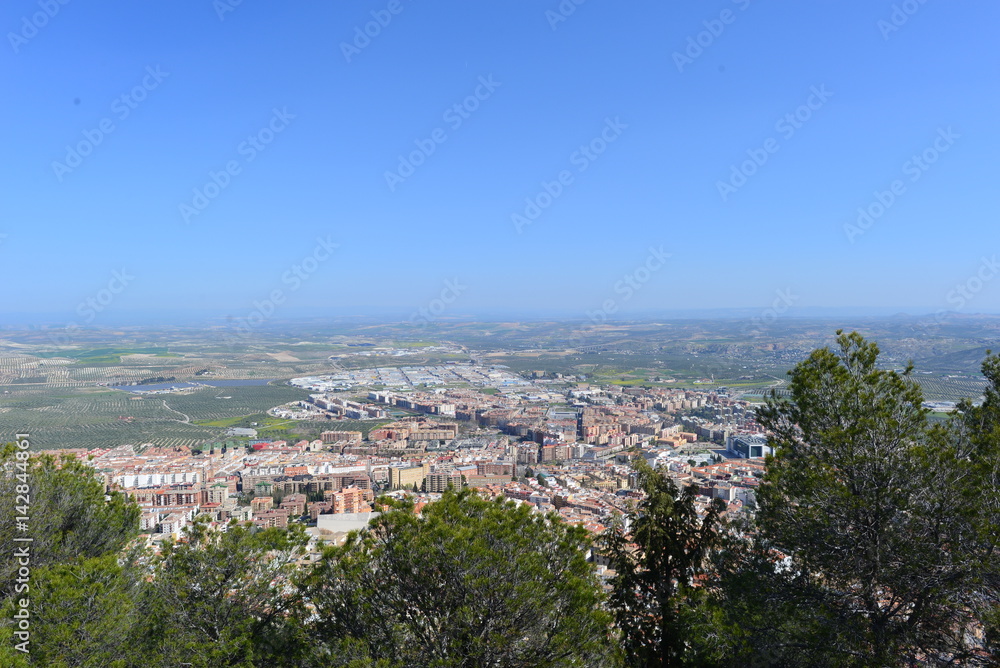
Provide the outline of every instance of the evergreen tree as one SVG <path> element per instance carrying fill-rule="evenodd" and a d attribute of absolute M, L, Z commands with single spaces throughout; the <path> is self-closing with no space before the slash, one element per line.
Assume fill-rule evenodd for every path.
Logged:
<path fill-rule="evenodd" d="M 140 509 L 120 492 L 114 492 L 106 501 L 104 485 L 93 469 L 74 459 L 68 459 L 58 463 L 50 457 L 36 458 L 29 461 L 18 460 L 11 445 L 7 446 L 0 460 L 0 585 L 0 595 L 5 597 L 11 594 L 19 565 L 14 553 L 19 544 L 13 540 L 18 536 L 31 538 L 31 569 L 36 570 L 52 564 L 67 564 L 75 561 L 119 552 L 138 534 Z M 30 506 L 29 520 L 24 523 L 26 531 L 18 530 L 17 517 L 26 515 L 18 510 L 19 506 Z"/>
<path fill-rule="evenodd" d="M 807 657 L 811 665 L 860 666 L 908 666 L 927 662 L 979 665 L 986 660 L 973 637 L 988 601 L 996 599 L 989 579 L 996 570 L 996 508 L 997 432 L 984 426 L 992 423 L 997 375 L 991 377 L 993 395 L 981 412 L 965 404 L 966 415 L 947 426 L 928 426 L 919 386 L 910 378 L 910 366 L 901 374 L 878 367 L 878 347 L 857 334 L 838 333 L 838 352 L 820 348 L 791 372 L 790 402 L 772 396 L 760 413 L 760 423 L 773 432 L 776 450 L 757 496 L 760 509 L 750 547 L 727 574 L 733 610 L 746 610 L 744 626 L 761 625 L 744 635 L 745 648 L 757 661 L 794 663 Z M 991 358 L 985 368 L 995 371 L 998 362 Z"/>
<path fill-rule="evenodd" d="M 980 404 L 967 399 L 959 403 L 950 424 L 959 441 L 965 444 L 968 459 L 978 481 L 979 493 L 970 500 L 980 509 L 973 521 L 979 532 L 980 550 L 992 550 L 1000 533 L 1000 357 L 989 352 L 980 369 L 988 382 Z M 980 591 L 983 596 L 970 607 L 981 611 L 979 616 L 984 620 L 987 646 L 992 656 L 1000 658 L 1000 565 L 983 569 L 983 586 Z"/>
<path fill-rule="evenodd" d="M 19 638 L 9 639 L 13 630 L 0 630 L 0 665 L 7 666 L 33 665 L 54 668 L 82 666 L 97 668 L 121 668 L 149 665 L 137 650 L 133 635 L 140 612 L 136 603 L 144 584 L 137 568 L 119 565 L 117 555 L 108 555 L 71 563 L 54 564 L 31 573 L 30 590 L 23 595 L 28 600 L 30 639 L 23 653 L 14 648 Z M 8 600 L 0 612 L 4 619 L 12 619 L 17 609 L 16 596 Z"/>
<path fill-rule="evenodd" d="M 609 619 L 601 609 L 601 599 L 592 568 L 585 560 L 586 534 L 582 528 L 566 525 L 555 515 L 540 516 L 527 507 L 502 500 L 488 501 L 469 490 L 445 492 L 442 499 L 426 506 L 418 517 L 411 502 L 388 502 L 391 509 L 374 520 L 368 531 L 351 535 L 344 546 L 329 549 L 313 574 L 307 592 L 319 617 L 317 631 L 322 642 L 335 645 L 349 639 L 364 642 L 370 655 L 393 666 L 478 667 L 614 665 L 614 650 L 609 637 Z"/>
<path fill-rule="evenodd" d="M 603 542 L 610 566 L 617 572 L 611 581 L 612 591 L 609 604 L 620 632 L 627 664 L 631 666 L 675 666 L 696 663 L 698 659 L 691 645 L 697 623 L 696 596 L 692 585 L 710 549 L 718 538 L 719 517 L 724 505 L 719 499 L 712 502 L 702 518 L 695 505 L 696 488 L 692 486 L 680 491 L 671 479 L 656 471 L 640 456 L 633 459 L 639 487 L 646 496 L 626 518 L 625 526 L 612 527 L 603 535 Z"/>
<path fill-rule="evenodd" d="M 212 529 L 204 518 L 198 518 L 185 532 L 185 540 L 167 545 L 153 564 L 152 577 L 141 601 L 145 621 L 137 631 L 137 644 L 146 655 L 160 657 L 166 666 L 187 663 L 198 666 L 296 667 L 310 665 L 312 646 L 305 641 L 302 625 L 307 616 L 302 599 L 295 585 L 295 562 L 303 556 L 308 538 L 300 524 L 293 525 L 287 530 L 274 528 L 264 529 L 232 523 L 223 530 Z"/>

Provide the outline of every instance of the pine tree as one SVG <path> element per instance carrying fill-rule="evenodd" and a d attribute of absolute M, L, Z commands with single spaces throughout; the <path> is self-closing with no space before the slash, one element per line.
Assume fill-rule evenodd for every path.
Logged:
<path fill-rule="evenodd" d="M 759 504 L 751 558 L 744 558 L 731 573 L 730 585 L 739 581 L 743 594 L 731 585 L 733 608 L 750 611 L 743 622 L 763 625 L 746 638 L 749 645 L 765 643 L 764 656 L 792 663 L 806 659 L 813 665 L 908 666 L 929 660 L 978 666 L 986 660 L 974 640 L 975 628 L 996 591 L 990 581 L 996 571 L 998 434 L 994 413 L 997 373 L 987 374 L 993 386 L 986 406 L 980 411 L 965 403 L 965 414 L 946 426 L 928 426 L 920 386 L 910 378 L 912 366 L 900 373 L 879 368 L 877 346 L 856 334 L 838 333 L 838 350 L 819 349 L 792 371 L 789 402 L 772 396 L 760 413 L 760 423 L 773 432 L 776 450 L 757 496 Z M 998 362 L 990 358 L 984 368 L 996 372 Z"/>
<path fill-rule="evenodd" d="M 371 656 L 399 666 L 489 666 L 504 667 L 614 666 L 615 652 L 608 635 L 609 619 L 601 609 L 601 598 L 592 568 L 585 560 L 587 541 L 584 529 L 567 525 L 556 515 L 537 515 L 529 507 L 502 500 L 487 501 L 471 490 L 444 492 L 442 499 L 424 507 L 420 516 L 414 515 L 412 503 L 386 501 L 391 508 L 375 520 L 366 532 L 352 535 L 344 546 L 329 549 L 310 579 L 307 595 L 316 606 L 320 642 L 335 644 L 353 640 L 363 642 Z"/>
<path fill-rule="evenodd" d="M 145 613 L 143 626 L 137 630 L 141 646 L 148 655 L 160 656 L 171 665 L 200 661 L 208 665 L 233 666 L 292 667 L 304 664 L 311 647 L 305 641 L 303 623 L 307 615 L 295 586 L 296 561 L 303 556 L 308 539 L 301 524 L 291 525 L 288 530 L 273 528 L 263 529 L 231 523 L 224 531 L 212 528 L 203 516 L 186 528 L 184 540 L 166 545 L 160 557 L 154 561 L 150 584 L 141 603 Z"/>
<path fill-rule="evenodd" d="M 692 486 L 680 491 L 671 479 L 656 471 L 641 457 L 634 458 L 633 465 L 637 472 L 638 485 L 646 496 L 626 518 L 627 526 L 612 527 L 603 535 L 603 545 L 611 567 L 615 570 L 609 604 L 621 635 L 628 666 L 678 666 L 694 660 L 690 648 L 694 624 L 692 604 L 697 600 L 692 585 L 710 549 L 718 538 L 719 516 L 723 506 L 721 501 L 713 501 L 701 519 L 695 504 L 697 489 Z"/>
<path fill-rule="evenodd" d="M 75 561 L 120 552 L 139 532 L 140 509 L 120 492 L 113 492 L 106 501 L 104 485 L 93 469 L 74 459 L 67 459 L 59 463 L 50 457 L 36 458 L 29 462 L 17 462 L 12 447 L 8 446 L 0 457 L 0 542 L 0 596 L 11 595 L 19 565 L 14 555 L 17 545 L 13 538 L 26 535 L 18 530 L 17 517 L 26 514 L 18 511 L 19 485 L 31 491 L 20 498 L 30 497 L 30 520 L 26 523 L 31 537 L 31 567 L 35 570 L 54 564 L 66 564 Z M 19 464 L 23 464 L 26 483 L 21 482 Z"/>

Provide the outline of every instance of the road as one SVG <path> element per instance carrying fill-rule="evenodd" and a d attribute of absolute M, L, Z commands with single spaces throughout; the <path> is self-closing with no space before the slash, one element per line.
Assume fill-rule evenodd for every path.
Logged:
<path fill-rule="evenodd" d="M 162 402 L 164 407 L 172 412 L 177 413 L 185 418 L 179 422 L 186 423 L 190 423 L 190 417 L 187 415 L 181 412 L 171 408 L 167 403 L 165 399 Z"/>

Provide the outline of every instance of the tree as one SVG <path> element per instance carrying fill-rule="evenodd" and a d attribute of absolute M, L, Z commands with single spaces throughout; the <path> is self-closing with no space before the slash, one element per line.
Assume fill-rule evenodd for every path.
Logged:
<path fill-rule="evenodd" d="M 776 454 L 767 461 L 767 471 L 757 495 L 759 510 L 751 546 L 730 573 L 730 584 L 739 581 L 761 607 L 744 621 L 765 625 L 744 637 L 750 643 L 766 641 L 768 654 L 794 664 L 794 656 L 806 656 L 811 665 L 908 666 L 926 662 L 977 665 L 985 661 L 973 635 L 992 595 L 989 576 L 996 571 L 996 523 L 997 493 L 990 475 L 997 471 L 998 432 L 982 428 L 993 419 L 997 374 L 991 377 L 994 395 L 981 414 L 965 404 L 966 416 L 945 427 L 928 425 L 919 386 L 910 378 L 911 366 L 901 373 L 878 368 L 878 347 L 855 333 L 837 332 L 838 352 L 819 348 L 790 372 L 790 401 L 780 401 L 773 393 L 758 416 L 761 424 L 772 431 Z M 734 601 L 746 603 L 750 599 L 733 593 Z M 995 372 L 998 363 L 992 358 L 986 366 Z"/>
<path fill-rule="evenodd" d="M 294 667 L 309 665 L 311 646 L 305 640 L 302 622 L 308 616 L 294 579 L 296 561 L 303 556 L 308 538 L 300 524 L 286 530 L 274 528 L 264 529 L 231 523 L 222 530 L 212 528 L 204 518 L 199 518 L 185 530 L 185 540 L 164 546 L 162 554 L 153 564 L 151 581 L 142 601 L 145 623 L 137 634 L 143 641 L 137 641 L 145 654 L 162 658 L 166 665 L 229 666 Z"/>
<path fill-rule="evenodd" d="M 158 557 L 129 541 L 138 530 L 138 509 L 120 494 L 107 498 L 93 471 L 72 461 L 58 467 L 50 458 L 33 463 L 9 457 L 0 484 L 10 485 L 10 477 L 19 484 L 15 462 L 21 463 L 32 488 L 30 579 L 10 576 L 11 595 L 0 603 L 0 665 L 15 668 L 40 665 L 56 668 L 73 666 L 101 668 L 170 668 L 181 665 L 203 668 L 211 666 L 295 668 L 338 666 L 345 668 L 388 668 L 388 664 L 371 661 L 363 642 L 350 640 L 317 646 L 308 633 L 310 613 L 297 585 L 298 564 L 309 538 L 299 524 L 286 531 L 238 525 L 214 528 L 205 517 L 197 519 L 180 542 L 166 544 Z M 7 570 L 24 566 L 16 555 L 10 526 L 4 536 L 9 546 L 2 563 Z M 29 653 L 21 652 L 17 645 L 26 641 Z M 14 516 L 15 507 L 2 520 Z M 25 608 L 29 616 L 18 617 Z"/>
<path fill-rule="evenodd" d="M 442 499 L 426 506 L 418 517 L 411 502 L 384 501 L 390 510 L 373 520 L 368 530 L 350 536 L 344 546 L 329 548 L 310 579 L 306 594 L 316 606 L 318 635 L 323 643 L 332 644 L 353 640 L 363 642 L 371 656 L 395 666 L 493 666 L 497 667 L 536 666 L 614 665 L 614 651 L 593 570 L 585 560 L 586 534 L 582 528 L 565 525 L 557 515 L 537 515 L 529 507 L 502 500 L 487 501 L 470 490 L 444 492 Z"/>
<path fill-rule="evenodd" d="M 3 594 L 0 661 L 1 665 L 92 666 L 131 666 L 127 638 L 135 615 L 133 603 L 139 581 L 131 567 L 118 564 L 132 558 L 123 552 L 139 531 L 139 508 L 119 492 L 106 496 L 104 485 L 93 469 L 74 459 L 58 461 L 51 457 L 28 458 L 28 453 L 7 447 L 0 456 L 0 545 L 4 546 L 0 564 Z M 23 606 L 30 612 L 30 655 L 11 648 L 23 639 L 13 634 L 21 628 L 13 615 Z M 19 578 L 15 575 L 23 564 L 18 552 L 27 547 L 31 577 Z M 17 524 L 19 516 L 27 515 L 26 529 Z M 17 507 L 22 504 L 31 505 L 28 513 Z M 25 537 L 32 538 L 28 544 L 14 540 Z"/>
<path fill-rule="evenodd" d="M 979 480 L 980 493 L 974 500 L 981 510 L 976 520 L 984 547 L 988 548 L 994 545 L 995 537 L 1000 534 L 1000 367 L 1000 357 L 987 350 L 987 357 L 982 364 L 981 370 L 988 383 L 984 391 L 982 403 L 975 403 L 967 399 L 960 402 L 952 416 L 951 426 L 958 435 L 958 440 L 967 442 L 969 460 Z M 995 568 L 983 572 L 985 600 L 988 609 L 983 614 L 987 644 L 994 657 L 1000 656 L 1000 572 Z"/>
<path fill-rule="evenodd" d="M 14 550 L 19 546 L 14 537 L 31 537 L 31 569 L 37 570 L 49 565 L 71 562 L 119 552 L 139 533 L 140 509 L 120 492 L 114 492 L 106 500 L 104 485 L 93 469 L 74 459 L 57 462 L 49 456 L 23 461 L 9 445 L 0 459 L 0 592 L 5 598 L 12 592 L 18 566 Z M 18 530 L 17 517 L 26 515 L 17 506 L 30 505 L 29 519 L 26 523 L 27 533 Z M 23 473 L 26 483 L 17 477 Z"/>
<path fill-rule="evenodd" d="M 119 564 L 117 555 L 108 555 L 71 563 L 55 564 L 32 573 L 29 592 L 23 595 L 29 597 L 30 625 L 29 652 L 21 658 L 30 659 L 30 665 L 58 668 L 72 666 L 88 666 L 96 668 L 120 668 L 149 665 L 135 649 L 133 632 L 140 613 L 136 604 L 143 582 L 137 569 Z M 8 640 L 9 631 L 0 631 L 0 665 L 17 666 L 18 652 L 11 647 L 20 639 Z M 16 610 L 15 597 L 8 600 L 2 611 L 3 619 L 12 619 Z"/>
<path fill-rule="evenodd" d="M 696 614 L 691 605 L 697 599 L 692 583 L 701 570 L 703 561 L 718 537 L 719 517 L 725 504 L 715 499 L 701 518 L 695 505 L 696 487 L 690 486 L 680 492 L 671 479 L 655 470 L 640 456 L 633 459 L 639 485 L 646 497 L 626 516 L 625 522 L 608 530 L 601 538 L 610 564 L 616 573 L 611 582 L 610 607 L 621 635 L 626 662 L 631 666 L 678 666 L 695 661 L 691 647 Z"/>

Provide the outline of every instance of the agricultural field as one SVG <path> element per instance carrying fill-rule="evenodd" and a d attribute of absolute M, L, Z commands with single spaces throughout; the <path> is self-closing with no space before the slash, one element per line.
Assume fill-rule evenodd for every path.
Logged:
<path fill-rule="evenodd" d="M 964 398 L 976 399 L 980 397 L 986 386 L 986 381 L 981 377 L 935 377 L 916 374 L 915 378 L 921 386 L 927 401 L 958 401 Z"/>
<path fill-rule="evenodd" d="M 56 352 L 52 351 L 35 353 L 35 356 L 45 359 L 58 358 L 70 359 L 80 364 L 90 365 L 105 364 L 120 364 L 125 357 L 148 358 L 175 358 L 181 356 L 175 353 L 171 353 L 167 347 L 155 348 L 112 348 L 80 349 Z"/>
<path fill-rule="evenodd" d="M 194 446 L 223 436 L 227 427 L 264 419 L 267 409 L 307 397 L 309 392 L 277 382 L 273 384 L 229 387 L 203 387 L 178 393 L 143 395 L 112 388 L 117 385 L 134 385 L 157 378 L 172 379 L 178 383 L 284 378 L 333 370 L 329 356 L 347 346 L 314 344 L 274 347 L 236 353 L 208 352 L 197 344 L 161 346 L 63 346 L 55 350 L 16 344 L 4 346 L 0 340 L 0 434 L 29 430 L 40 448 L 80 447 L 89 448 L 148 443 L 163 446 Z M 265 424 L 266 434 L 293 438 L 301 431 L 317 431 L 320 425 L 289 425 Z M 350 428 L 367 432 L 374 423 L 363 423 Z"/>
<path fill-rule="evenodd" d="M 315 439 L 324 431 L 330 430 L 343 431 L 360 431 L 366 438 L 370 431 L 392 421 L 387 419 L 373 420 L 356 420 L 300 421 L 277 418 L 265 413 L 202 423 L 201 426 L 219 428 L 242 427 L 255 429 L 260 437 L 267 437 L 286 440 Z"/>
<path fill-rule="evenodd" d="M 90 448 L 149 443 L 164 446 L 192 446 L 224 435 L 227 424 L 209 422 L 229 419 L 236 424 L 243 416 L 261 413 L 276 405 L 304 397 L 308 394 L 291 386 L 266 386 L 202 388 L 186 393 L 145 395 L 112 389 L 98 388 L 52 391 L 11 389 L 0 395 L 0 433 L 7 434 L 29 430 L 38 446 L 45 448 L 76 447 Z"/>
<path fill-rule="evenodd" d="M 41 448 L 81 447 L 86 448 L 109 447 L 130 443 L 139 444 L 148 442 L 167 447 L 192 445 L 212 436 L 212 431 L 187 423 L 164 406 L 160 397 L 135 397 L 123 391 L 101 389 L 74 391 L 12 390 L 0 395 L 0 433 L 7 434 L 27 431 L 32 434 L 34 444 Z"/>
<path fill-rule="evenodd" d="M 158 395 L 174 411 L 187 415 L 191 421 L 201 423 L 218 421 L 263 413 L 276 406 L 286 403 L 307 398 L 310 392 L 286 385 L 269 384 L 263 385 L 228 387 L 206 387 L 174 394 Z"/>
<path fill-rule="evenodd" d="M 301 421 L 286 426 L 286 437 L 307 438 L 318 438 L 320 433 L 327 430 L 344 431 L 360 431 L 365 438 L 372 430 L 392 421 L 384 419 L 378 420 L 348 420 L 312 421 Z M 269 435 L 266 430 L 260 435 Z"/>
<path fill-rule="evenodd" d="M 261 435 L 288 438 L 314 437 L 324 429 L 368 431 L 387 421 L 361 421 L 297 422 L 277 419 L 265 413 L 270 408 L 307 397 L 308 392 L 283 384 L 228 387 L 203 387 L 178 393 L 142 394 L 98 386 L 65 388 L 22 387 L 15 384 L 7 386 L 0 394 L 0 435 L 28 431 L 39 448 L 93 448 L 146 443 L 169 447 L 195 447 L 207 441 L 223 439 L 228 426 L 255 426 Z"/>
<path fill-rule="evenodd" d="M 926 401 L 951 401 L 956 402 L 965 398 L 978 399 L 987 385 L 985 379 L 972 377 L 960 378 L 933 377 L 917 375 L 914 377 L 921 387 Z M 755 388 L 747 393 L 745 399 L 752 400 L 755 396 L 759 400 L 768 393 L 768 390 Z M 776 391 L 780 397 L 788 397 L 788 390 L 780 389 Z M 734 384 L 728 387 L 741 390 Z"/>

